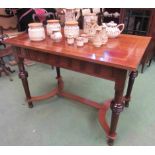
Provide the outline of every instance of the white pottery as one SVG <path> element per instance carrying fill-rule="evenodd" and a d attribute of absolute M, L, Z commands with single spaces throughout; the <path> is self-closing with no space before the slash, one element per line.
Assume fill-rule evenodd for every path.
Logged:
<path fill-rule="evenodd" d="M 102 33 L 101 31 L 102 39 L 102 44 L 106 44 L 108 40 L 108 36 L 106 31 L 106 27 L 102 26 L 101 25 L 102 29 Z"/>
<path fill-rule="evenodd" d="M 67 43 L 70 45 L 74 44 L 74 38 L 67 38 Z"/>
<path fill-rule="evenodd" d="M 53 30 L 50 36 L 52 40 L 56 42 L 60 42 L 62 38 L 62 35 L 59 29 L 54 29 L 56 30 Z"/>
<path fill-rule="evenodd" d="M 59 29 L 61 32 L 61 26 L 59 22 L 59 20 L 47 20 L 46 31 L 47 31 L 47 35 L 50 35 L 54 29 Z"/>
<path fill-rule="evenodd" d="M 81 47 L 84 46 L 84 42 L 82 37 L 78 37 L 77 36 L 76 41 L 77 46 Z"/>
<path fill-rule="evenodd" d="M 83 26 L 84 30 L 83 28 L 84 33 L 85 33 L 91 37 L 93 37 L 94 36 L 96 32 L 96 28 L 98 27 L 97 21 L 97 17 L 95 13 L 88 13 L 90 14 L 86 14 L 84 17 L 84 25 Z"/>
<path fill-rule="evenodd" d="M 65 22 L 72 21 L 76 21 L 75 14 L 76 9 L 74 8 L 66 8 L 65 10 L 64 8 L 65 14 Z"/>
<path fill-rule="evenodd" d="M 102 28 L 100 27 L 99 26 L 97 30 L 96 28 L 96 34 L 94 38 L 93 39 L 93 45 L 96 47 L 100 47 L 103 43 L 102 32 Z"/>
<path fill-rule="evenodd" d="M 30 40 L 33 41 L 41 41 L 45 39 L 45 31 L 42 23 L 31 23 L 27 25 L 29 26 L 28 30 L 28 35 Z"/>
<path fill-rule="evenodd" d="M 64 32 L 65 37 L 68 38 L 69 35 L 71 35 L 75 38 L 77 38 L 79 35 L 79 29 L 78 22 L 74 21 L 69 21 L 65 23 Z"/>
<path fill-rule="evenodd" d="M 124 29 L 124 24 L 123 23 L 118 25 L 112 21 L 106 24 L 104 23 L 101 25 L 106 26 L 106 30 L 107 32 L 108 38 L 115 38 L 119 36 Z M 121 29 L 118 28 L 121 27 Z"/>
<path fill-rule="evenodd" d="M 84 34 L 84 33 L 80 35 L 83 39 L 84 43 L 88 43 L 88 38 L 87 34 Z"/>
<path fill-rule="evenodd" d="M 72 35 L 68 35 L 67 42 L 69 45 L 75 44 L 74 43 L 74 36 Z"/>

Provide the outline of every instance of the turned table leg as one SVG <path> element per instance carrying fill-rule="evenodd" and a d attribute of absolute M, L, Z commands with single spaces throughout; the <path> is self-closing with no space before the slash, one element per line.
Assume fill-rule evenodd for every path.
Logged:
<path fill-rule="evenodd" d="M 142 74 L 144 71 L 145 63 L 142 63 L 141 72 Z"/>
<path fill-rule="evenodd" d="M 56 79 L 58 80 L 58 92 L 60 95 L 64 87 L 64 84 L 61 76 L 60 69 L 59 67 L 56 67 L 56 71 L 57 75 Z"/>
<path fill-rule="evenodd" d="M 110 128 L 108 136 L 108 145 L 113 145 L 114 141 L 114 140 L 116 137 L 116 131 L 117 125 L 119 118 L 120 113 L 122 112 L 124 107 L 123 98 L 123 93 L 125 85 L 126 77 L 126 72 L 122 72 L 122 73 L 121 75 L 121 71 L 119 75 L 118 73 L 118 76 L 115 82 L 115 94 L 114 98 L 111 103 L 110 107 L 112 111 L 111 122 Z"/>
<path fill-rule="evenodd" d="M 127 92 L 125 96 L 125 107 L 129 107 L 130 98 L 133 85 L 136 77 L 137 77 L 138 73 L 138 71 L 132 71 L 129 76 L 129 80 L 128 85 Z"/>
<path fill-rule="evenodd" d="M 29 87 L 27 77 L 28 79 L 28 73 L 25 69 L 23 61 L 25 60 L 22 58 L 18 58 L 18 62 L 19 72 L 19 77 L 22 81 L 22 82 L 26 96 L 27 100 L 30 100 L 31 98 Z M 29 108 L 32 108 L 33 106 L 32 102 L 30 101 L 28 101 L 28 104 Z"/>

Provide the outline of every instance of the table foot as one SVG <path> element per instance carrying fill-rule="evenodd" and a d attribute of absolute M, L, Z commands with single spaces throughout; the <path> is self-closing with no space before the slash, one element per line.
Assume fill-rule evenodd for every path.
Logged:
<path fill-rule="evenodd" d="M 123 99 L 124 107 L 128 108 L 129 107 L 130 97 L 127 98 L 127 96 L 124 96 Z"/>
<path fill-rule="evenodd" d="M 127 108 L 129 107 L 129 103 L 128 101 L 125 105 L 126 109 Z"/>
<path fill-rule="evenodd" d="M 129 106 L 129 104 L 130 100 L 126 100 L 124 106 L 124 107 L 128 108 Z"/>
<path fill-rule="evenodd" d="M 114 140 L 113 139 L 109 139 L 108 138 L 107 143 L 109 146 L 113 146 L 114 144 Z"/>
<path fill-rule="evenodd" d="M 106 120 L 106 114 L 110 107 L 111 103 L 112 100 L 108 100 L 106 101 L 105 101 L 101 108 L 99 110 L 98 117 L 100 124 L 104 131 L 106 135 L 108 140 L 107 141 L 108 145 L 113 145 L 113 143 L 115 139 L 117 134 L 114 132 L 114 133 L 110 135 L 109 132 L 110 134 L 110 127 L 107 121 Z"/>
<path fill-rule="evenodd" d="M 28 106 L 29 108 L 33 108 L 33 104 L 31 103 L 32 104 L 28 104 Z"/>

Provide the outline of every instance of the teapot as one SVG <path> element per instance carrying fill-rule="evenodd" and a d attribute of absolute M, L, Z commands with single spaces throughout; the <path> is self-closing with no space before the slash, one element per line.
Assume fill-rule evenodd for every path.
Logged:
<path fill-rule="evenodd" d="M 115 23 L 113 22 L 115 21 L 112 21 L 106 24 L 104 23 L 102 23 L 103 28 L 104 27 L 106 27 L 106 31 L 107 31 L 108 38 L 115 38 L 119 36 L 124 29 L 125 25 L 123 23 L 118 25 Z M 121 30 L 120 28 L 121 26 Z"/>

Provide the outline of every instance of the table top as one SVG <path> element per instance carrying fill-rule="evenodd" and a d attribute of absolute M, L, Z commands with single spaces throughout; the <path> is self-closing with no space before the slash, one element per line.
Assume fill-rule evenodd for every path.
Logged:
<path fill-rule="evenodd" d="M 42 41 L 37 42 L 31 41 L 29 39 L 28 34 L 24 33 L 17 36 L 13 38 L 7 39 L 6 38 L 5 43 L 7 43 L 17 47 L 21 47 L 36 50 L 43 52 L 69 57 L 95 63 L 118 68 L 135 71 L 140 63 L 140 62 L 145 51 L 151 39 L 151 37 L 141 36 L 122 34 L 118 37 L 117 38 L 109 39 L 108 42 L 100 47 L 94 47 L 92 43 L 88 43 L 86 44 L 82 47 L 77 47 L 75 43 L 75 45 L 68 45 L 64 37 L 60 42 L 57 43 L 52 41 L 51 37 L 46 36 L 46 39 Z"/>

